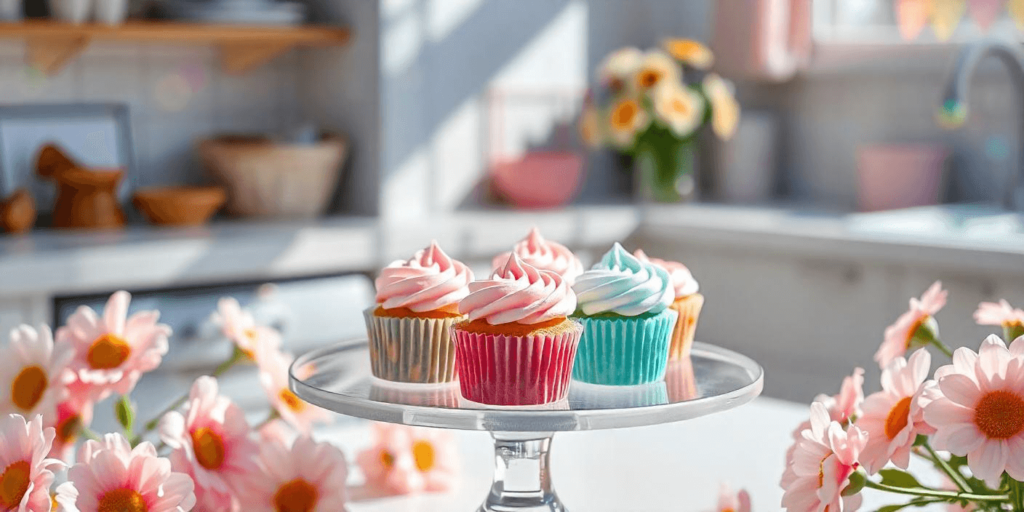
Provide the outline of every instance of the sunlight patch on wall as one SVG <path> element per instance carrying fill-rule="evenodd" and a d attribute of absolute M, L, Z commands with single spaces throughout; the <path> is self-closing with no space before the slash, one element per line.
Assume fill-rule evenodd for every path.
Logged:
<path fill-rule="evenodd" d="M 427 21 L 427 32 L 429 40 L 433 42 L 441 41 L 466 20 L 483 4 L 483 0 L 429 0 L 426 7 Z"/>

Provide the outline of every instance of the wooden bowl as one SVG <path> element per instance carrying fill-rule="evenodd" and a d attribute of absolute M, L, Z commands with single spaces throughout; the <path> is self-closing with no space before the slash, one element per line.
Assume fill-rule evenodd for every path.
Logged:
<path fill-rule="evenodd" d="M 133 203 L 152 224 L 172 226 L 196 226 L 205 224 L 223 205 L 226 200 L 224 188 L 211 186 L 209 187 L 158 187 L 138 190 L 134 196 Z"/>

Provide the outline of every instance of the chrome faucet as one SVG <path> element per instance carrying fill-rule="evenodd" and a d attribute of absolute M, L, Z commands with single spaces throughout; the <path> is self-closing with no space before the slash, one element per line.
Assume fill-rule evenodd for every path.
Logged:
<path fill-rule="evenodd" d="M 952 73 L 949 78 L 943 94 L 942 101 L 936 120 L 941 126 L 952 129 L 961 126 L 966 120 L 968 113 L 967 101 L 970 82 L 979 63 L 989 55 L 998 57 L 1008 68 L 1019 95 L 1017 99 L 1019 115 L 1018 121 L 1021 125 L 1018 135 L 1024 138 L 1024 49 L 1019 41 L 997 38 L 992 38 L 966 46 L 959 55 Z M 1009 171 L 1003 191 L 1002 204 L 1006 210 L 1014 210 L 1016 206 L 1015 198 L 1021 174 L 1024 170 L 1024 149 L 1017 147 L 1019 166 Z"/>

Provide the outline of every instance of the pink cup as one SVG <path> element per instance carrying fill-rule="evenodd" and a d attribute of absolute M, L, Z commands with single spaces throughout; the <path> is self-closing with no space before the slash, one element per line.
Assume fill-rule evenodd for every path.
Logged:
<path fill-rule="evenodd" d="M 938 204 L 944 173 L 944 163 L 950 152 L 944 146 L 923 144 L 919 145 L 906 144 L 904 145 L 871 145 L 860 148 L 858 152 L 858 177 L 859 183 L 858 206 L 861 211 L 871 211 L 888 210 Z"/>

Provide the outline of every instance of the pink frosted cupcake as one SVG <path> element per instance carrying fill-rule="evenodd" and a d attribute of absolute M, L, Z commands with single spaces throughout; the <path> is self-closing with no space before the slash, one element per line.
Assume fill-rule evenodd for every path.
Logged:
<path fill-rule="evenodd" d="M 458 310 L 458 303 L 469 294 L 468 284 L 474 278 L 467 266 L 450 258 L 433 241 L 429 248 L 419 251 L 408 261 L 399 260 L 384 268 L 376 280 L 377 304 L 363 312 L 368 331 L 372 372 L 375 377 L 391 381 L 409 383 L 437 383 L 453 381 L 456 377 L 454 345 L 450 337 L 450 326 L 465 318 Z"/>
<path fill-rule="evenodd" d="M 705 299 L 699 292 L 699 285 L 686 266 L 680 263 L 653 258 L 649 258 L 643 251 L 638 249 L 634 254 L 639 260 L 657 265 L 665 269 L 669 273 L 675 293 L 675 298 L 670 308 L 676 311 L 679 316 L 673 331 L 669 354 L 669 360 L 677 360 L 689 357 L 694 339 L 697 322 Z"/>
<path fill-rule="evenodd" d="M 560 275 L 571 286 L 579 275 L 583 273 L 583 266 L 580 260 L 564 245 L 546 240 L 542 237 L 537 228 L 533 228 L 526 238 L 515 244 L 513 251 L 500 254 L 493 259 L 492 268 L 496 271 L 502 269 L 508 261 L 511 254 L 515 253 L 523 262 L 537 269 L 551 271 Z"/>
<path fill-rule="evenodd" d="M 455 341 L 462 396 L 469 401 L 491 405 L 509 406 L 540 405 L 559 401 L 566 397 L 577 347 L 582 333 L 582 325 L 568 317 L 576 309 L 576 295 L 560 275 L 550 271 L 538 270 L 524 263 L 516 254 L 512 254 L 503 268 L 493 274 L 491 279 L 470 283 L 470 295 L 460 303 L 460 311 L 468 316 L 468 320 L 455 324 L 452 329 Z"/>

